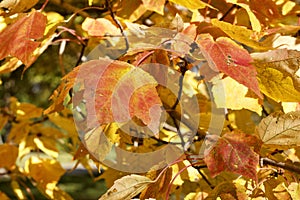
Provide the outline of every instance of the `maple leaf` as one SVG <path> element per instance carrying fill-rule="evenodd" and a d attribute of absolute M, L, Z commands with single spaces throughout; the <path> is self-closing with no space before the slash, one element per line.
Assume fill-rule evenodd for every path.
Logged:
<path fill-rule="evenodd" d="M 87 102 L 86 107 L 88 113 L 87 118 L 88 126 L 94 126 L 97 122 L 101 124 L 106 124 L 114 122 L 126 122 L 130 120 L 135 116 L 142 120 L 154 133 L 158 133 L 159 122 L 160 116 L 162 111 L 160 107 L 162 104 L 155 88 L 157 84 L 154 78 L 140 68 L 137 68 L 125 62 L 108 60 L 109 59 L 101 59 L 87 62 L 79 67 L 79 72 L 77 76 L 77 83 L 83 84 L 84 88 L 83 97 Z M 74 99 L 77 98 L 75 93 Z"/>
<path fill-rule="evenodd" d="M 297 112 L 291 112 L 286 114 L 280 113 L 282 112 L 273 113 L 261 121 L 256 130 L 264 144 L 268 145 L 272 145 L 295 146 L 299 146 L 300 144 L 300 137 L 299 133 L 300 129 L 300 111 L 295 111 Z"/>
<path fill-rule="evenodd" d="M 226 171 L 240 174 L 244 176 L 252 179 L 257 181 L 256 168 L 259 162 L 259 155 L 254 151 L 258 152 L 260 148 L 261 143 L 259 139 L 254 136 L 245 134 L 240 131 L 235 131 L 233 132 L 229 132 L 225 134 L 221 137 L 217 139 L 217 136 L 209 136 L 212 140 L 216 141 L 211 148 L 205 149 L 205 156 L 204 160 L 207 165 L 212 177 L 214 177 L 224 171 Z M 254 149 L 251 148 L 254 147 Z"/>
<path fill-rule="evenodd" d="M 257 73 L 255 67 L 250 63 L 253 61 L 249 53 L 231 40 L 229 38 L 221 37 L 214 41 L 211 36 L 206 37 L 206 38 L 198 40 L 198 44 L 210 67 L 215 71 L 219 70 L 247 87 L 257 94 L 260 98 L 264 98 L 260 92 L 256 75 Z"/>
<path fill-rule="evenodd" d="M 9 26 L 0 33 L 0 42 L 1 40 L 0 49 L 0 60 L 8 56 L 12 56 L 16 57 L 20 60 L 28 67 L 34 62 L 36 58 L 33 54 L 37 47 L 42 43 L 36 40 L 38 40 L 42 38 L 45 30 L 47 19 L 42 13 L 35 11 L 30 14 L 17 20 L 17 21 Z"/>

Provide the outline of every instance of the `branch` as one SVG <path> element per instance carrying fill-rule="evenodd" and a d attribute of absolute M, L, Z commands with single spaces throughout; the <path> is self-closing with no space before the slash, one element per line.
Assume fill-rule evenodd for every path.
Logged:
<path fill-rule="evenodd" d="M 288 170 L 292 172 L 294 172 L 298 174 L 300 174 L 300 167 L 290 164 L 281 162 L 278 162 L 274 160 L 267 158 L 261 158 L 260 160 L 263 165 L 269 165 L 282 168 L 283 169 Z"/>

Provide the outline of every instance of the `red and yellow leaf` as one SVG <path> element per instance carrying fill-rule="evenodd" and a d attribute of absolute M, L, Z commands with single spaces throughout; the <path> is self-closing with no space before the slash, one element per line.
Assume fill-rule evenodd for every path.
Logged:
<path fill-rule="evenodd" d="M 45 30 L 47 20 L 45 16 L 41 13 L 35 11 L 28 15 L 19 19 L 13 24 L 9 26 L 0 33 L 0 60 L 8 56 L 13 56 L 18 58 L 24 64 L 28 67 L 34 62 L 36 58 L 33 53 L 39 46 L 42 42 L 36 41 L 42 38 Z"/>
<path fill-rule="evenodd" d="M 214 177 L 224 171 L 236 173 L 252 179 L 257 180 L 256 168 L 259 162 L 259 155 L 255 152 L 259 151 L 261 145 L 261 141 L 256 137 L 251 135 L 247 135 L 239 131 L 231 132 L 225 134 L 221 137 L 217 139 L 217 136 L 210 136 L 211 139 L 216 140 L 212 147 L 205 150 L 205 157 L 204 159 L 207 165 L 212 177 Z"/>
<path fill-rule="evenodd" d="M 114 122 L 126 122 L 130 120 L 135 116 L 142 120 L 153 132 L 157 133 L 160 121 L 159 121 L 162 111 L 160 107 L 162 104 L 155 88 L 157 84 L 154 78 L 140 68 L 137 68 L 125 62 L 117 61 L 113 61 L 105 59 L 101 59 L 88 62 L 80 66 L 79 72 L 77 78 L 78 83 L 83 84 L 84 91 L 83 93 L 83 97 L 86 101 L 87 117 L 89 124 L 93 126 L 98 123 L 102 124 L 106 124 Z M 74 98 L 76 99 L 76 94 Z"/>
<path fill-rule="evenodd" d="M 218 71 L 218 70 L 224 73 L 250 89 L 254 92 L 262 99 L 262 95 L 260 92 L 256 75 L 257 73 L 255 67 L 250 63 L 253 61 L 249 53 L 244 49 L 235 43 L 229 38 L 221 37 L 214 41 L 210 35 L 209 37 L 202 39 L 198 40 L 199 46 L 209 65 L 213 70 Z"/>

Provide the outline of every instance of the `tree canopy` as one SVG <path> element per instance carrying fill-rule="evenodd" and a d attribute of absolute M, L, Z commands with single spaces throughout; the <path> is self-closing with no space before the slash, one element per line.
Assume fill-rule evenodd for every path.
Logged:
<path fill-rule="evenodd" d="M 39 199 L 31 192 L 34 187 L 47 199 L 78 199 L 60 188 L 60 179 L 81 164 L 88 172 L 93 181 L 105 180 L 105 192 L 99 195 L 99 200 L 148 199 L 238 199 L 300 199 L 300 52 L 299 40 L 300 32 L 300 1 L 284 0 L 96 0 L 1 0 L 0 5 L 0 106 L 0 180 L 8 177 L 13 195 L 0 190 L 0 199 Z M 67 169 L 64 165 L 66 155 L 72 164 L 72 169 Z M 95 175 L 94 168 L 100 172 Z"/>

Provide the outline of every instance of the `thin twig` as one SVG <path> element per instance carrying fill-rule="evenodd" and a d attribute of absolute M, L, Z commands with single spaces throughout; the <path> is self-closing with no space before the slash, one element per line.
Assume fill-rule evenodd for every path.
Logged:
<path fill-rule="evenodd" d="M 125 41 L 126 48 L 125 51 L 126 53 L 129 48 L 129 42 L 127 37 L 124 31 L 124 29 L 122 25 L 118 19 L 116 18 L 115 14 L 112 9 L 110 4 L 109 0 L 105 0 L 106 4 L 106 8 L 107 7 L 114 22 L 116 23 L 120 30 L 123 37 L 124 37 Z"/>
<path fill-rule="evenodd" d="M 40 9 L 40 11 L 43 11 L 47 4 L 48 4 L 49 0 L 46 0 Z"/>
<path fill-rule="evenodd" d="M 290 170 L 288 171 L 294 172 L 298 174 L 300 174 L 300 167 L 290 164 L 281 162 L 278 162 L 274 160 L 267 158 L 261 158 L 261 162 L 265 165 L 269 165 L 282 168 L 283 169 Z"/>

